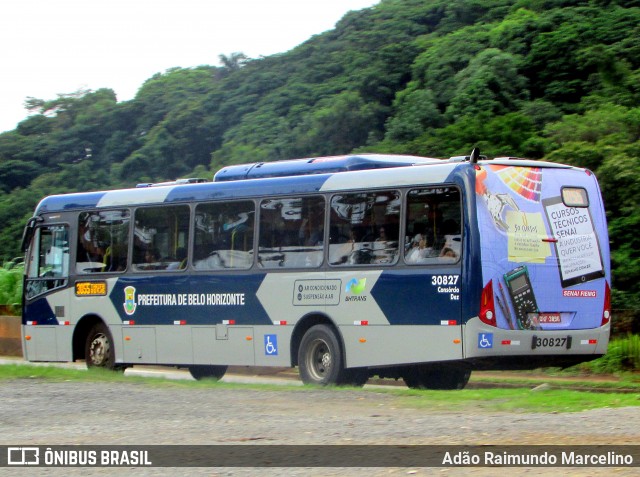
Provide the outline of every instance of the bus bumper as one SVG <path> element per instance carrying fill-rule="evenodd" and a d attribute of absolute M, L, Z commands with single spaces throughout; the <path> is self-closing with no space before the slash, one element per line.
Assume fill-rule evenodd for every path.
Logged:
<path fill-rule="evenodd" d="M 478 317 L 469 320 L 463 327 L 464 359 L 486 364 L 488 368 L 498 369 L 502 358 L 505 363 L 510 362 L 522 364 L 521 369 L 530 369 L 542 366 L 563 366 L 593 359 L 605 354 L 607 350 L 610 333 L 610 323 L 598 328 L 590 329 L 555 330 L 551 331 L 539 330 L 514 330 L 502 329 L 486 325 Z"/>

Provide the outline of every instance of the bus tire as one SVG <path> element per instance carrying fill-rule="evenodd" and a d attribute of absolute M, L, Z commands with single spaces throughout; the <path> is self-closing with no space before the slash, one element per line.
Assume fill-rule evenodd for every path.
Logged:
<path fill-rule="evenodd" d="M 403 376 L 405 382 L 409 388 L 416 389 L 447 390 L 459 390 L 464 388 L 468 382 L 471 374 L 471 370 L 463 366 L 440 366 L 436 367 L 422 366 L 414 366 L 406 370 Z"/>
<path fill-rule="evenodd" d="M 219 380 L 224 376 L 229 366 L 223 365 L 193 365 L 188 367 L 188 369 L 193 378 L 196 380 L 208 379 Z"/>
<path fill-rule="evenodd" d="M 402 377 L 406 385 L 411 389 L 425 389 L 422 378 L 421 368 L 417 367 L 409 367 L 402 373 Z"/>
<path fill-rule="evenodd" d="M 344 377 L 342 380 L 342 384 L 350 386 L 359 387 L 363 387 L 369 379 L 369 372 L 368 368 L 353 368 L 351 369 L 346 369 Z"/>
<path fill-rule="evenodd" d="M 112 336 L 107 326 L 102 322 L 98 322 L 89 331 L 85 344 L 85 361 L 88 368 L 102 368 L 112 370 L 124 370 L 124 367 L 116 364 L 115 359 L 115 351 Z"/>
<path fill-rule="evenodd" d="M 343 358 L 340 344 L 333 330 L 327 325 L 320 324 L 312 327 L 303 335 L 298 352 L 298 361 L 300 377 L 304 384 L 313 384 L 323 386 L 344 384 L 345 372 L 343 365 Z"/>
<path fill-rule="evenodd" d="M 468 382 L 472 371 L 469 368 L 461 366 L 449 366 L 434 370 L 430 378 L 429 389 L 448 390 L 460 390 L 464 388 Z"/>

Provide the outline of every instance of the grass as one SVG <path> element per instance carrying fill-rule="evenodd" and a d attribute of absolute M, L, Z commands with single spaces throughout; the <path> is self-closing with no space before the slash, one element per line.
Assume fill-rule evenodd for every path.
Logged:
<path fill-rule="evenodd" d="M 624 371 L 640 370 L 640 335 L 629 334 L 625 337 L 619 337 L 611 340 L 608 347 L 607 354 L 596 360 L 576 366 L 577 369 L 584 370 L 599 374 L 618 373 Z"/>
<path fill-rule="evenodd" d="M 322 390 L 328 392 L 350 392 L 387 394 L 394 398 L 394 405 L 442 412 L 478 409 L 488 411 L 521 412 L 552 412 L 556 413 L 575 412 L 591 409 L 610 407 L 640 406 L 640 384 L 636 385 L 638 393 L 617 393 L 614 388 L 609 392 L 593 392 L 553 389 L 541 390 L 535 392 L 528 388 L 506 389 L 469 389 L 458 391 L 423 391 L 390 386 L 363 389 L 357 388 L 321 388 L 280 385 L 226 383 L 209 380 L 198 381 L 176 380 L 154 377 L 129 376 L 124 374 L 97 369 L 86 370 L 62 368 L 51 366 L 39 366 L 10 364 L 0 366 L 0 381 L 31 379 L 42 381 L 63 382 L 71 381 L 78 382 L 121 383 L 146 385 L 161 388 L 210 389 L 212 393 L 217 389 L 234 389 L 247 391 L 294 392 L 305 392 L 311 390 Z"/>
<path fill-rule="evenodd" d="M 70 369 L 53 366 L 43 366 L 14 364 L 0 365 L 0 380 L 27 379 L 41 379 L 59 382 L 64 381 L 86 381 L 91 382 L 102 381 L 129 382 L 131 377 L 125 377 L 123 374 L 99 369 L 93 369 L 89 372 L 82 369 Z"/>
<path fill-rule="evenodd" d="M 509 385 L 520 385 L 533 387 L 545 383 L 559 383 L 562 387 L 578 389 L 587 391 L 596 389 L 600 390 L 607 389 L 613 392 L 618 390 L 622 391 L 637 390 L 640 394 L 640 374 L 631 372 L 619 373 L 610 379 L 591 379 L 595 376 L 588 372 L 575 370 L 562 370 L 558 368 L 546 368 L 532 371 L 519 371 L 515 374 L 495 372 L 472 374 L 471 383 L 495 383 Z"/>
<path fill-rule="evenodd" d="M 476 390 L 470 389 L 459 391 L 420 391 L 415 395 L 416 391 L 405 391 L 404 396 L 400 401 L 403 406 L 445 411 L 454 409 L 458 411 L 476 409 L 491 411 L 542 413 L 559 413 L 578 412 L 591 409 L 640 406 L 640 393 L 593 392 L 553 389 L 534 392 L 529 389 L 519 388 L 517 389 L 482 389 Z"/>
<path fill-rule="evenodd" d="M 151 377 L 131 375 L 97 368 L 85 369 L 76 369 L 53 366 L 47 366 L 16 364 L 0 365 L 0 382 L 9 380 L 24 379 L 42 380 L 56 382 L 66 382 L 70 381 L 79 382 L 130 383 L 164 387 L 197 388 L 246 389 L 277 390 L 304 389 L 299 386 L 285 386 L 277 384 L 252 384 L 219 382 L 209 379 L 198 381 L 191 380 L 171 379 L 160 377 Z"/>

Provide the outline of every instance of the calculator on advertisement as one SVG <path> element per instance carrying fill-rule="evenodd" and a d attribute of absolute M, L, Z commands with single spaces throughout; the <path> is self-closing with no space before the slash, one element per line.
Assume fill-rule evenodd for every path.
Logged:
<path fill-rule="evenodd" d="M 533 291 L 529 277 L 527 266 L 520 266 L 504 274 L 504 279 L 510 295 L 515 312 L 517 322 L 521 329 L 531 329 L 537 327 L 531 321 L 529 314 L 532 313 L 538 314 L 539 310 Z"/>

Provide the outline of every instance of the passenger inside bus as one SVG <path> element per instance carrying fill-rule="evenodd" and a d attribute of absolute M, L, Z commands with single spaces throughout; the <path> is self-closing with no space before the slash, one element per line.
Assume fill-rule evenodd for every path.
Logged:
<path fill-rule="evenodd" d="M 378 238 L 376 238 L 376 242 L 386 242 L 388 239 L 386 233 L 386 231 L 384 227 L 380 227 L 379 232 Z"/>
<path fill-rule="evenodd" d="M 138 252 L 141 257 L 140 263 L 136 264 L 137 268 L 141 270 L 155 270 L 160 268 L 160 264 L 159 261 L 160 259 L 158 251 L 152 247 L 146 247 L 148 248 L 140 249 Z"/>
<path fill-rule="evenodd" d="M 447 190 L 427 189 L 413 191 L 409 194 L 405 249 L 405 261 L 410 264 L 449 262 L 457 261 L 461 253 L 461 235 L 459 197 L 457 193 Z"/>
<path fill-rule="evenodd" d="M 412 263 L 418 263 L 422 259 L 427 257 L 426 240 L 422 233 L 417 233 L 411 241 L 410 248 L 406 252 L 405 258 L 407 262 Z"/>
<path fill-rule="evenodd" d="M 79 225 L 78 242 L 78 249 L 77 262 L 83 266 L 78 265 L 78 271 L 86 273 L 103 271 L 104 263 L 105 251 L 102 245 L 97 238 L 94 230 L 90 227 L 90 220 L 86 220 L 89 224 L 85 223 L 81 220 Z"/>
<path fill-rule="evenodd" d="M 441 252 L 440 255 L 440 257 L 446 257 L 453 258 L 457 258 L 457 254 L 452 249 L 448 247 L 444 247 Z"/>

